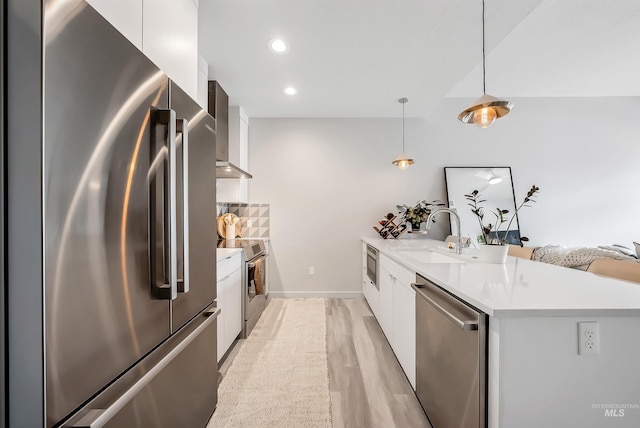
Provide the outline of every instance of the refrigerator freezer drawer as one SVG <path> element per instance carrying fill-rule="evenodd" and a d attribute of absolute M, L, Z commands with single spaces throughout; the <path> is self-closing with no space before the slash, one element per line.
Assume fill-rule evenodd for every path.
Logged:
<path fill-rule="evenodd" d="M 217 392 L 218 376 L 216 356 L 217 317 L 220 311 L 212 306 L 203 312 L 165 343 L 152 352 L 128 372 L 74 415 L 63 427 L 106 427 L 133 428 L 154 427 L 158 428 L 181 427 L 204 427 L 214 410 L 217 402 Z"/>

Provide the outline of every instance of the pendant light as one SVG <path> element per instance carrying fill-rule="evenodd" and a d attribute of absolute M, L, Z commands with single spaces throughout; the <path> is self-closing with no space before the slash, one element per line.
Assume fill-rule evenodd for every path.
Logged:
<path fill-rule="evenodd" d="M 402 149 L 402 153 L 392 161 L 392 164 L 398 166 L 401 170 L 405 170 L 411 165 L 415 162 L 414 159 L 410 158 L 405 152 L 405 125 L 404 121 L 405 113 L 404 104 L 409 100 L 406 98 L 401 98 L 397 101 L 402 104 Z"/>
<path fill-rule="evenodd" d="M 481 128 L 487 128 L 493 124 L 495 120 L 508 114 L 513 107 L 513 103 L 505 100 L 501 100 L 486 93 L 485 39 L 485 0 L 482 0 L 482 55 L 483 95 L 470 107 L 459 114 L 458 119 L 464 123 L 473 124 Z"/>

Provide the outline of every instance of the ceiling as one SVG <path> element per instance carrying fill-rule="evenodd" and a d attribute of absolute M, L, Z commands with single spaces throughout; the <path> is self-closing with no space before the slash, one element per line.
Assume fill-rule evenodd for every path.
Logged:
<path fill-rule="evenodd" d="M 230 96 L 230 104 L 242 106 L 250 117 L 399 117 L 403 113 L 398 98 L 407 97 L 406 117 L 426 117 L 443 99 L 452 97 L 477 98 L 482 94 L 481 0 L 199 0 L 199 51 L 209 64 L 209 77 L 219 81 Z M 486 80 L 488 94 L 507 98 L 532 97 L 640 96 L 640 0 L 486 0 Z M 275 54 L 268 49 L 269 39 L 285 38 L 291 48 L 284 54 Z M 290 84 L 300 91 L 294 96 L 286 96 L 281 90 Z"/>

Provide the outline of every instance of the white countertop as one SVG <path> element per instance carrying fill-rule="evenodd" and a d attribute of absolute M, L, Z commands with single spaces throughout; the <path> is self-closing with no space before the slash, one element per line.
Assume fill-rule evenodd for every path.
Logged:
<path fill-rule="evenodd" d="M 437 263 L 418 262 L 417 257 L 411 257 L 411 251 L 398 251 L 398 249 L 412 250 L 442 247 L 444 242 L 425 239 L 417 240 L 371 238 L 367 237 L 362 240 L 378 249 L 381 253 L 419 274 L 486 313 L 493 316 L 640 316 L 640 285 L 597 275 L 579 270 L 507 256 L 506 264 L 494 264 L 475 262 L 442 263 L 440 257 Z M 438 252 L 447 252 L 438 248 Z"/>
<path fill-rule="evenodd" d="M 221 260 L 237 253 L 241 252 L 243 250 L 240 248 L 216 248 L 216 261 L 220 261 Z"/>

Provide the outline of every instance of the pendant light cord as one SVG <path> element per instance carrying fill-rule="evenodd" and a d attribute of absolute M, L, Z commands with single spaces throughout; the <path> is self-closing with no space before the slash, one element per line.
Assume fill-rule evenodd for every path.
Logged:
<path fill-rule="evenodd" d="M 483 69 L 483 94 L 486 94 L 486 76 L 485 53 L 485 0 L 482 0 L 482 57 L 483 63 L 482 61 Z"/>
<path fill-rule="evenodd" d="M 403 145 L 402 149 L 402 153 L 405 153 L 405 105 L 406 101 L 402 103 L 402 132 L 403 130 L 402 137 L 402 141 Z"/>

